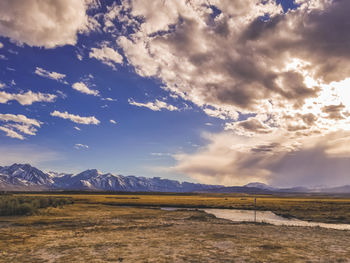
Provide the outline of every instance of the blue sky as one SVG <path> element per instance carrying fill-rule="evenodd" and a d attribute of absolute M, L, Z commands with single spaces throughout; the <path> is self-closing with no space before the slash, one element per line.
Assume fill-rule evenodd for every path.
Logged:
<path fill-rule="evenodd" d="M 139 1 L 56 0 L 45 7 L 37 0 L 6 0 L 0 4 L 0 61 L 0 165 L 8 165 L 14 162 L 28 162 L 42 169 L 76 173 L 89 168 L 126 175 L 155 176 L 181 180 L 230 185 L 257 181 L 284 186 L 303 184 L 340 184 L 345 182 L 349 154 L 338 145 L 338 141 L 347 141 L 349 126 L 347 118 L 350 107 L 349 95 L 345 89 L 349 74 L 344 65 L 348 65 L 343 28 L 336 23 L 348 6 L 345 1 L 338 2 L 311 0 L 295 2 L 291 0 L 246 1 L 238 0 L 233 1 L 215 0 L 209 6 L 206 1 Z M 294 176 L 290 171 L 295 165 L 300 166 L 300 175 Z M 334 183 L 326 173 L 337 173 Z M 338 31 L 327 30 L 327 26 L 338 28 Z M 328 164 L 326 170 L 317 164 Z M 322 43 L 315 47 L 312 43 Z"/>
<path fill-rule="evenodd" d="M 150 168 L 154 166 L 172 165 L 174 161 L 169 155 L 178 151 L 192 151 L 203 142 L 200 138 L 200 133 L 204 131 L 215 131 L 222 128 L 222 121 L 209 117 L 193 104 L 180 99 L 174 100 L 160 87 L 162 83 L 158 80 L 138 76 L 130 66 L 118 66 L 116 71 L 94 59 L 84 59 L 80 61 L 76 55 L 79 46 L 84 45 L 84 39 L 78 41 L 77 47 L 66 46 L 48 50 L 26 46 L 19 47 L 5 38 L 0 38 L 4 46 L 0 52 L 8 58 L 1 61 L 1 81 L 7 86 L 2 90 L 19 93 L 29 91 L 56 94 L 57 98 L 54 103 L 34 103 L 25 107 L 16 101 L 10 101 L 5 104 L 0 104 L 0 111 L 6 113 L 23 114 L 30 118 L 38 119 L 43 123 L 35 136 L 25 136 L 24 141 L 2 135 L 0 141 L 2 147 L 11 148 L 32 147 L 57 153 L 57 159 L 46 161 L 40 165 L 47 169 L 57 169 L 61 171 L 75 172 L 89 168 L 97 168 L 103 171 L 150 176 L 161 174 Z M 178 107 L 180 111 L 153 111 L 147 108 L 131 106 L 128 102 L 128 98 L 133 98 L 137 101 L 144 102 L 157 99 L 164 100 Z M 100 121 L 100 125 L 86 125 L 73 122 L 65 119 L 55 118 L 49 114 L 55 110 L 63 111 L 82 116 L 94 116 Z M 56 72 L 66 75 L 67 84 L 51 79 L 39 76 L 34 73 L 37 67 Z M 72 84 L 82 80 L 94 89 L 99 91 L 100 97 L 80 93 L 72 88 Z M 76 144 L 86 144 L 90 148 L 75 148 Z M 17 52 L 17 54 L 8 53 L 8 49 Z M 111 98 L 115 101 L 107 101 L 102 98 Z M 110 120 L 115 120 L 116 124 L 111 123 Z M 208 126 L 209 122 L 216 126 Z M 80 130 L 73 128 L 77 126 Z M 62 92 L 63 96 L 57 93 Z"/>
<path fill-rule="evenodd" d="M 117 65 L 115 69 L 96 60 L 85 57 L 81 62 L 76 55 L 86 53 L 85 45 L 98 45 L 102 38 L 109 38 L 101 34 L 92 34 L 88 36 L 79 36 L 76 46 L 69 45 L 48 49 L 13 43 L 7 38 L 0 37 L 3 47 L 0 51 L 7 59 L 0 60 L 1 83 L 7 85 L 1 90 L 12 93 L 23 93 L 29 91 L 53 94 L 57 96 L 53 103 L 37 102 L 30 105 L 22 105 L 15 100 L 0 105 L 0 113 L 23 114 L 29 118 L 38 119 L 43 123 L 35 136 L 25 136 L 24 140 L 9 137 L 2 132 L 0 138 L 0 144 L 3 149 L 18 149 L 18 153 L 9 161 L 30 162 L 32 157 L 20 154 L 23 148 L 33 152 L 41 151 L 50 153 L 48 160 L 32 160 L 44 169 L 71 172 L 78 172 L 84 169 L 95 168 L 108 172 L 146 176 L 160 176 L 185 180 L 192 180 L 183 174 L 158 172 L 156 168 L 175 164 L 171 154 L 181 151 L 191 152 L 204 143 L 199 134 L 206 131 L 212 132 L 222 130 L 223 121 L 206 115 L 201 109 L 189 101 L 171 98 L 168 93 L 161 88 L 163 84 L 159 79 L 140 77 L 131 65 Z M 179 108 L 179 111 L 153 111 L 144 107 L 135 107 L 127 101 L 131 98 L 138 102 L 146 102 L 158 99 L 169 103 Z M 89 125 L 79 124 L 65 119 L 55 118 L 49 114 L 55 110 L 82 116 L 94 116 L 100 121 L 100 125 Z M 66 75 L 64 83 L 35 74 L 36 67 Z M 92 89 L 100 91 L 100 97 L 83 94 L 73 89 L 72 85 L 77 82 L 84 82 Z M 76 144 L 88 145 L 88 148 L 76 148 Z M 6 157 L 2 165 L 9 164 Z M 114 101 L 102 100 L 111 97 Z M 109 121 L 114 120 L 116 125 Z"/>

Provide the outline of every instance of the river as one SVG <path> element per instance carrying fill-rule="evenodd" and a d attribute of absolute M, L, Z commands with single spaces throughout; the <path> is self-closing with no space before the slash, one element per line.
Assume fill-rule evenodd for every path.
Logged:
<path fill-rule="evenodd" d="M 335 224 L 329 223 L 311 222 L 295 219 L 291 219 L 279 216 L 270 211 L 256 211 L 256 222 L 260 222 L 267 223 L 275 225 L 298 226 L 313 227 L 319 227 L 332 229 L 343 230 L 350 230 L 350 224 Z M 201 209 L 209 214 L 213 214 L 218 218 L 227 219 L 236 222 L 254 222 L 255 218 L 254 211 L 250 210 L 223 209 L 222 209 Z"/>

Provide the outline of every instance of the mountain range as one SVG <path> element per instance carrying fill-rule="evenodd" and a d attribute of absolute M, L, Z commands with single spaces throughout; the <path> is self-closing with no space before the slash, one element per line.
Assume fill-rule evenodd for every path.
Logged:
<path fill-rule="evenodd" d="M 166 192 L 190 192 L 211 190 L 217 188 L 221 188 L 222 186 L 200 184 L 185 182 L 180 182 L 175 180 L 163 179 L 159 177 L 148 178 L 144 177 L 129 176 L 117 175 L 109 173 L 103 173 L 95 169 L 87 170 L 77 174 L 68 174 L 53 172 L 46 173 L 28 164 L 14 164 L 10 166 L 0 167 L 0 190 L 5 191 L 26 191 L 49 190 L 84 190 L 107 191 L 143 191 Z"/>
<path fill-rule="evenodd" d="M 350 185 L 329 188 L 325 187 L 308 188 L 304 187 L 284 188 L 277 188 L 259 182 L 255 182 L 242 186 L 231 186 L 213 185 L 185 182 L 180 182 L 175 180 L 163 179 L 159 177 L 148 178 L 144 177 L 116 175 L 109 173 L 103 173 L 95 169 L 87 170 L 77 174 L 69 174 L 53 172 L 44 172 L 28 164 L 16 164 L 0 167 L 0 191 L 27 191 L 62 190 L 79 190 L 102 191 L 128 191 L 132 192 L 136 191 L 151 192 L 199 192 L 232 193 L 253 193 L 258 194 L 281 193 L 350 193 Z"/>

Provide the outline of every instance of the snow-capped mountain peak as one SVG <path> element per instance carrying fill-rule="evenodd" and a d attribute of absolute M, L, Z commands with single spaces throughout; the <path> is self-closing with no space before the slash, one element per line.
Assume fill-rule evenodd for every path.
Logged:
<path fill-rule="evenodd" d="M 34 167 L 28 164 L 14 164 L 10 166 L 0 167 L 0 189 L 5 190 L 13 189 L 32 190 L 37 190 L 39 185 L 41 189 L 86 190 L 97 190 L 120 191 L 148 191 L 171 192 L 182 192 L 201 191 L 207 189 L 213 189 L 219 186 L 206 185 L 191 183 L 181 183 L 174 180 L 162 179 L 158 177 L 151 178 L 132 176 L 127 176 L 117 175 L 110 173 L 103 173 L 95 169 L 91 169 L 75 174 L 66 174 L 54 172 L 45 173 Z"/>
<path fill-rule="evenodd" d="M 165 179 L 159 177 L 147 178 L 149 177 L 126 176 L 109 173 L 103 173 L 95 169 L 91 169 L 75 174 L 68 174 L 53 172 L 46 173 L 28 164 L 12 164 L 14 165 L 0 167 L 0 190 L 4 191 L 13 190 L 87 190 L 110 191 L 143 191 L 166 192 L 235 192 L 245 192 L 249 193 L 258 189 L 264 192 L 283 192 L 304 193 L 308 192 L 323 193 L 350 193 L 350 186 L 344 186 L 329 188 L 311 189 L 303 187 L 283 188 L 275 188 L 260 182 L 253 182 L 241 187 L 226 187 L 218 185 L 209 185 L 186 182 L 180 182 L 175 180 Z"/>
<path fill-rule="evenodd" d="M 10 181 L 14 182 L 18 181 L 25 185 L 51 185 L 53 182 L 52 177 L 47 174 L 36 168 L 28 164 L 18 164 L 16 163 L 10 166 L 5 166 L 0 168 L 0 174 L 6 176 Z"/>

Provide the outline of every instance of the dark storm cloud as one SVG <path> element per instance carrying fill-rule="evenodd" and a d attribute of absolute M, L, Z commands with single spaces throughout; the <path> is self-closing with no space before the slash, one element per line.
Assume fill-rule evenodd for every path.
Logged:
<path fill-rule="evenodd" d="M 261 121 L 254 118 L 250 118 L 244 121 L 237 122 L 237 126 L 251 132 L 258 133 L 269 133 L 270 131 L 269 127 L 261 122 Z"/>
<path fill-rule="evenodd" d="M 270 143 L 272 144 L 264 145 L 260 145 L 256 147 L 251 149 L 252 152 L 257 152 L 255 153 L 264 152 L 272 152 L 275 148 L 279 146 L 279 144 L 277 143 Z"/>
<path fill-rule="evenodd" d="M 322 110 L 323 112 L 328 114 L 328 118 L 333 119 L 342 119 L 346 118 L 340 113 L 344 110 L 345 106 L 342 104 L 338 104 L 340 105 L 331 105 L 323 107 Z"/>
<path fill-rule="evenodd" d="M 325 79 L 327 81 L 338 81 L 349 75 L 350 69 L 348 62 L 350 54 L 348 50 L 350 42 L 350 31 L 348 30 L 350 23 L 350 2 L 346 0 L 337 0 L 326 6 L 326 9 L 298 9 L 290 12 L 286 15 L 282 14 L 276 16 L 267 21 L 263 21 L 258 18 L 249 25 L 242 34 L 241 43 L 249 43 L 261 52 L 265 52 L 268 56 L 273 57 L 277 60 L 286 53 L 302 58 L 312 63 L 312 67 L 316 70 L 317 77 Z M 289 34 L 290 38 L 285 37 Z"/>

